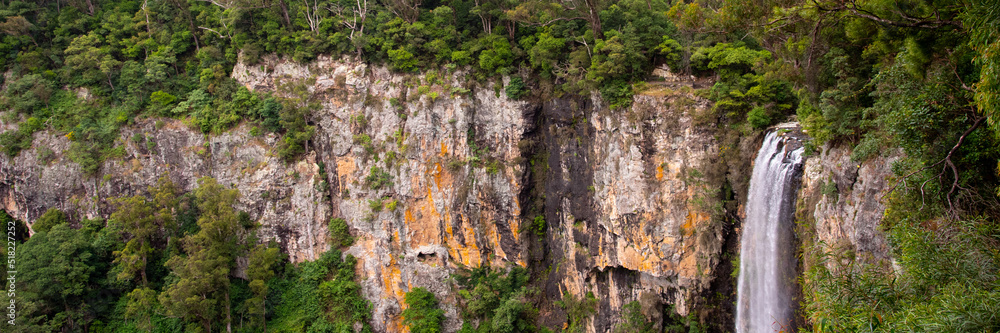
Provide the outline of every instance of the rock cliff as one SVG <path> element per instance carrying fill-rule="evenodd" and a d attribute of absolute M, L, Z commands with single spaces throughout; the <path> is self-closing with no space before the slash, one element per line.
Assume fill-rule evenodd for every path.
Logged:
<path fill-rule="evenodd" d="M 278 138 L 272 134 L 252 137 L 249 123 L 219 135 L 205 135 L 176 119 L 146 119 L 122 129 L 118 143 L 125 148 L 121 157 L 107 160 L 97 176 L 87 176 L 65 154 L 70 144 L 67 137 L 44 131 L 35 134 L 34 147 L 14 158 L 0 157 L 0 203 L 15 217 L 34 222 L 47 208 L 58 207 L 77 219 L 109 216 L 109 198 L 140 193 L 165 175 L 188 191 L 196 187 L 198 177 L 211 176 L 241 192 L 240 207 L 261 223 L 264 238 L 278 241 L 294 262 L 314 259 L 327 249 L 327 221 L 344 217 L 358 241 L 344 252 L 356 256 L 363 295 L 373 303 L 373 327 L 380 332 L 405 332 L 400 316 L 406 291 L 423 286 L 441 298 L 449 333 L 461 327 L 456 292 L 449 275 L 461 267 L 521 265 L 529 268 L 541 292 L 541 323 L 552 328 L 562 327 L 567 315 L 553 303 L 567 293 L 580 297 L 592 291 L 599 301 L 598 312 L 587 325 L 589 332 L 608 332 L 619 320 L 622 305 L 640 299 L 646 311 L 672 304 L 681 316 L 705 306 L 699 295 L 715 292 L 721 295 L 720 304 L 733 303 L 728 268 L 751 162 L 760 138 L 728 138 L 710 120 L 711 104 L 692 92 L 693 82 L 675 82 L 650 89 L 625 110 L 611 110 L 598 96 L 566 96 L 540 101 L 508 100 L 496 82 L 474 83 L 463 70 L 400 74 L 358 62 L 325 58 L 304 65 L 270 57 L 257 64 L 237 64 L 231 76 L 251 90 L 286 94 L 290 85 L 305 87 L 322 105 L 309 119 L 317 129 L 306 157 L 286 164 L 274 153 Z M 887 163 L 851 167 L 847 152 L 834 149 L 808 161 L 800 197 L 815 217 L 820 238 L 832 242 L 847 240 L 860 249 L 884 256 L 885 245 L 876 227 L 882 209 L 877 200 Z M 719 327 L 731 327 L 731 311 L 723 308 L 715 313 Z M 39 161 L 36 150 L 43 147 L 56 152 L 52 162 Z M 839 196 L 821 195 L 830 181 L 837 185 Z"/>
<path fill-rule="evenodd" d="M 802 186 L 799 193 L 798 220 L 808 223 L 815 231 L 813 242 L 821 247 L 823 252 L 849 251 L 859 258 L 881 260 L 889 259 L 888 247 L 884 233 L 880 228 L 880 223 L 886 208 L 883 201 L 886 191 L 893 186 L 891 165 L 902 156 L 900 152 L 890 152 L 859 163 L 852 160 L 850 148 L 825 146 L 818 155 L 808 159 L 804 168 Z"/>

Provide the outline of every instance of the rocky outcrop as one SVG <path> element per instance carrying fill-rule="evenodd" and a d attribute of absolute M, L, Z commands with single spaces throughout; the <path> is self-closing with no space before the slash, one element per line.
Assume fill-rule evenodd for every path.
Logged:
<path fill-rule="evenodd" d="M 343 252 L 358 257 L 357 271 L 364 296 L 373 303 L 373 327 L 380 332 L 405 332 L 400 317 L 405 292 L 421 286 L 437 294 L 446 312 L 446 332 L 461 327 L 457 296 L 448 276 L 461 267 L 522 265 L 529 268 L 541 292 L 541 324 L 561 328 L 567 316 L 553 303 L 567 293 L 580 297 L 592 291 L 600 301 L 597 315 L 588 324 L 589 332 L 607 332 L 620 320 L 622 305 L 639 299 L 652 317 L 664 304 L 674 304 L 682 316 L 694 310 L 697 296 L 709 290 L 717 275 L 729 229 L 719 217 L 739 210 L 722 204 L 720 188 L 739 172 L 727 171 L 714 125 L 705 120 L 711 105 L 679 82 L 639 95 L 628 110 L 611 110 L 596 96 L 567 96 L 540 102 L 508 100 L 496 83 L 474 83 L 463 70 L 426 71 L 422 74 L 401 74 L 355 61 L 323 58 L 305 65 L 268 57 L 259 64 L 237 64 L 231 76 L 250 89 L 290 96 L 293 87 L 304 88 L 319 107 L 308 120 L 317 129 L 307 156 L 288 164 L 276 156 L 276 135 L 250 136 L 252 124 L 244 124 L 222 135 L 205 135 L 177 120 L 145 119 L 123 129 L 118 142 L 125 152 L 107 161 L 97 176 L 86 176 L 66 155 L 70 140 L 53 132 L 37 132 L 33 148 L 12 159 L 0 156 L 0 202 L 14 216 L 31 222 L 52 206 L 65 210 L 76 218 L 106 217 L 112 211 L 109 198 L 140 193 L 165 175 L 186 190 L 196 189 L 198 177 L 211 176 L 241 192 L 240 207 L 261 223 L 263 238 L 277 240 L 296 262 L 314 259 L 327 249 L 327 221 L 344 217 L 357 241 Z M 55 160 L 43 164 L 35 150 L 45 148 L 55 152 Z M 535 229 L 536 216 L 546 221 L 544 229 Z"/>
<path fill-rule="evenodd" d="M 718 210 L 716 189 L 721 188 L 722 176 L 709 176 L 719 167 L 719 145 L 708 127 L 694 125 L 694 115 L 705 112 L 710 107 L 706 101 L 684 92 L 672 90 L 665 94 L 639 95 L 630 109 L 609 111 L 598 99 L 548 102 L 543 108 L 542 127 L 538 139 L 544 142 L 548 167 L 545 185 L 541 192 L 545 199 L 544 214 L 550 226 L 545 237 L 547 265 L 552 268 L 546 294 L 557 296 L 567 292 L 579 297 L 589 292 L 599 295 L 600 305 L 593 329 L 602 332 L 612 329 L 623 305 L 646 294 L 656 295 L 665 302 L 675 304 L 679 313 L 686 315 L 696 294 L 708 288 L 719 260 L 723 244 L 721 222 L 712 219 L 713 210 Z"/>
<path fill-rule="evenodd" d="M 880 230 L 880 222 L 886 207 L 883 200 L 886 190 L 892 186 L 892 164 L 902 155 L 898 152 L 881 155 L 862 162 L 856 162 L 851 159 L 851 150 L 845 147 L 833 147 L 825 146 L 819 155 L 808 158 L 804 168 L 802 184 L 799 194 L 798 217 L 800 221 L 807 222 L 815 230 L 815 239 L 811 241 L 820 246 L 820 250 L 827 253 L 846 251 L 856 254 L 858 258 L 880 260 L 889 259 L 888 249 L 884 233 Z"/>
<path fill-rule="evenodd" d="M 294 261 L 315 259 L 328 248 L 326 237 L 326 221 L 330 215 L 330 208 L 316 189 L 321 181 L 313 153 L 295 163 L 286 164 L 272 152 L 279 139 L 272 134 L 259 137 L 248 136 L 249 126 L 240 126 L 222 135 L 206 136 L 176 120 L 159 120 L 145 119 L 122 129 L 117 142 L 123 149 L 120 157 L 107 160 L 98 175 L 88 176 L 67 155 L 71 142 L 67 137 L 44 131 L 35 134 L 34 147 L 11 159 L 0 157 L 0 172 L 3 176 L 0 192 L 4 209 L 16 218 L 32 222 L 49 208 L 59 208 L 77 219 L 90 218 L 106 218 L 114 209 L 110 199 L 143 193 L 165 175 L 186 192 L 195 189 L 199 178 L 207 176 L 216 178 L 219 183 L 240 190 L 239 209 L 244 210 L 264 225 L 263 238 L 278 240 Z M 47 162 L 39 160 L 39 149 L 49 149 L 55 153 Z"/>

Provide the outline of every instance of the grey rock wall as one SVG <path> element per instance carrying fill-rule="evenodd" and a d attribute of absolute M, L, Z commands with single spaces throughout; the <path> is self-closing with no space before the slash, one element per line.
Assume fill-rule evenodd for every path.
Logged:
<path fill-rule="evenodd" d="M 457 294 L 449 276 L 461 267 L 522 265 L 530 269 L 542 295 L 540 323 L 555 329 L 561 328 L 567 316 L 555 303 L 565 292 L 580 298 L 592 291 L 599 300 L 598 312 L 587 326 L 589 332 L 608 332 L 619 322 L 623 304 L 638 300 L 652 318 L 670 303 L 683 316 L 706 304 L 698 299 L 728 280 L 718 280 L 724 255 L 734 244 L 733 227 L 722 223 L 721 215 L 738 216 L 754 147 L 754 138 L 739 139 L 736 144 L 720 143 L 721 130 L 703 119 L 712 106 L 678 81 L 637 96 L 634 104 L 626 110 L 610 110 L 598 96 L 566 96 L 545 101 L 511 101 L 492 83 L 471 82 L 466 71 L 429 70 L 420 75 L 394 73 L 383 67 L 323 57 L 306 65 L 266 56 L 260 64 L 237 64 L 231 76 L 252 90 L 286 94 L 291 85 L 304 85 L 321 107 L 308 119 L 317 129 L 308 155 L 290 164 L 277 157 L 277 135 L 249 136 L 251 124 L 243 124 L 221 135 L 205 135 L 176 119 L 143 119 L 123 129 L 117 142 L 126 149 L 123 157 L 107 160 L 97 176 L 86 176 L 66 155 L 71 141 L 58 133 L 38 132 L 32 148 L 11 159 L 0 155 L 0 204 L 13 216 L 31 222 L 52 206 L 68 212 L 74 219 L 106 217 L 112 212 L 109 198 L 142 193 L 164 175 L 186 190 L 194 190 L 200 177 L 209 176 L 240 191 L 239 206 L 262 224 L 263 239 L 278 241 L 294 262 L 314 259 L 329 248 L 326 223 L 333 217 L 345 218 L 357 242 L 343 251 L 358 258 L 357 272 L 364 296 L 373 303 L 373 327 L 380 332 L 406 332 L 400 316 L 406 291 L 423 286 L 438 296 L 447 315 L 446 332 L 461 328 Z M 852 169 L 844 165 L 847 153 L 834 150 L 808 161 L 801 197 L 807 198 L 822 239 L 849 241 L 861 250 L 884 254 L 884 242 L 876 228 L 882 208 L 875 198 L 886 168 L 875 163 Z M 837 201 L 817 195 L 821 181 L 832 176 L 844 190 Z M 736 168 L 721 159 L 725 147 L 739 147 L 750 157 Z M 725 182 L 736 190 L 734 205 L 724 207 L 719 199 Z M 57 153 L 53 162 L 43 165 L 36 157 L 42 146 Z M 543 236 L 530 229 L 539 214 L 548 222 Z M 386 185 L 377 187 L 368 179 L 374 171 L 388 175 Z"/>

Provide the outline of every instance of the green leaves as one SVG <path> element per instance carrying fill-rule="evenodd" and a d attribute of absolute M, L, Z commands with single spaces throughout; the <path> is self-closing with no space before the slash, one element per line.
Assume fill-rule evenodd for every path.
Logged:
<path fill-rule="evenodd" d="M 297 158 L 306 152 L 306 144 L 313 136 L 315 132 L 315 126 L 311 126 L 307 124 L 306 119 L 310 110 L 308 106 L 304 107 L 297 107 L 288 103 L 279 112 L 280 117 L 279 124 L 286 131 L 279 146 L 279 156 L 286 161 L 291 161 Z"/>
<path fill-rule="evenodd" d="M 188 256 L 173 256 L 165 264 L 179 279 L 166 287 L 159 297 L 160 302 L 171 316 L 181 317 L 188 321 L 199 322 L 207 330 L 211 330 L 212 323 L 220 315 L 222 308 L 229 309 L 229 274 L 234 264 L 234 258 L 239 254 L 237 246 L 242 235 L 239 221 L 233 205 L 239 196 L 238 191 L 225 189 L 212 178 L 204 177 L 199 180 L 199 187 L 195 193 L 200 214 L 197 223 L 200 230 L 196 233 L 185 237 L 182 241 L 184 251 Z"/>
<path fill-rule="evenodd" d="M 613 333 L 651 333 L 656 332 L 653 330 L 654 324 L 648 321 L 642 313 L 642 305 L 637 301 L 633 301 L 625 304 L 621 323 L 614 329 Z"/>
<path fill-rule="evenodd" d="M 506 74 L 510 72 L 509 67 L 513 61 L 513 55 L 511 51 L 511 45 L 507 39 L 498 35 L 490 35 L 479 40 L 484 50 L 480 52 L 478 66 L 486 71 L 501 74 Z"/>
<path fill-rule="evenodd" d="M 484 266 L 470 270 L 459 270 L 453 277 L 463 289 L 458 292 L 464 303 L 462 309 L 462 315 L 467 321 L 460 332 L 528 332 L 535 331 L 534 323 L 537 316 L 537 311 L 528 296 L 534 292 L 527 288 L 529 276 L 528 272 L 522 267 L 514 265 L 507 271 L 495 270 L 488 266 Z M 470 323 L 478 321 L 478 327 Z"/>
<path fill-rule="evenodd" d="M 328 227 L 331 239 L 331 243 L 332 247 L 346 247 L 351 245 L 354 241 L 349 232 L 349 228 L 346 222 L 343 218 L 332 218 Z"/>
<path fill-rule="evenodd" d="M 584 332 L 586 323 L 596 312 L 597 300 L 595 296 L 589 291 L 585 297 L 578 298 L 568 292 L 564 292 L 563 299 L 554 303 L 565 310 L 567 315 L 567 325 L 565 332 L 573 332 L 577 333 Z"/>
<path fill-rule="evenodd" d="M 967 13 L 963 16 L 964 22 L 970 34 L 969 46 L 977 53 L 973 63 L 979 67 L 979 81 L 974 84 L 975 92 L 974 100 L 981 113 L 987 116 L 991 129 L 1000 137 L 1000 31 L 1000 14 L 996 9 L 1000 5 L 1000 1 L 994 0 L 977 0 L 972 2 Z"/>
<path fill-rule="evenodd" d="M 411 333 L 436 333 L 441 332 L 441 326 L 444 319 L 444 311 L 438 308 L 438 302 L 434 294 L 421 287 L 418 287 L 413 289 L 405 295 L 405 300 L 407 307 L 402 313 L 403 319 L 403 323 L 409 327 Z"/>
<path fill-rule="evenodd" d="M 720 112 L 724 119 L 745 120 L 752 128 L 763 129 L 771 125 L 777 118 L 790 113 L 797 101 L 790 84 L 779 76 L 768 73 L 773 67 L 770 52 L 763 50 L 755 50 L 742 43 L 720 43 L 710 47 L 699 48 L 691 57 L 692 68 L 701 71 L 714 71 L 718 76 L 718 80 L 710 91 L 710 98 L 715 101 L 714 109 Z"/>
<path fill-rule="evenodd" d="M 33 232 L 47 232 L 57 225 L 67 224 L 66 216 L 62 211 L 56 208 L 50 208 L 31 225 Z"/>
<path fill-rule="evenodd" d="M 100 36 L 93 32 L 86 35 L 82 35 L 74 39 L 65 50 L 66 58 L 65 65 L 69 67 L 66 75 L 77 85 L 88 85 L 102 82 L 108 84 L 111 89 L 115 89 L 112 78 L 112 74 L 114 74 L 122 63 L 112 56 L 112 50 L 107 47 L 101 47 L 102 42 Z"/>
<path fill-rule="evenodd" d="M 527 92 L 526 87 L 523 81 L 520 77 L 513 77 L 505 88 L 505 92 L 508 98 L 512 100 L 518 100 L 522 98 Z"/>
<path fill-rule="evenodd" d="M 413 54 L 404 49 L 395 49 L 387 52 L 391 66 L 395 69 L 404 72 L 409 72 L 414 70 L 417 63 L 416 59 L 414 58 Z"/>
<path fill-rule="evenodd" d="M 41 330 L 74 330 L 82 328 L 93 315 L 91 306 L 98 305 L 101 300 L 97 297 L 99 276 L 95 273 L 100 263 L 100 258 L 95 255 L 96 250 L 89 241 L 94 237 L 93 233 L 82 230 L 74 230 L 65 223 L 60 223 L 43 232 L 38 232 L 18 248 L 18 273 L 17 277 L 20 301 L 27 306 L 19 313 L 20 325 L 26 324 Z"/>
<path fill-rule="evenodd" d="M 547 32 L 538 33 L 537 41 L 529 47 L 522 42 L 523 47 L 528 48 L 528 54 L 530 63 L 536 68 L 540 69 L 542 75 L 552 75 L 552 72 L 562 56 L 566 45 L 566 40 L 563 38 L 558 38 Z"/>
<path fill-rule="evenodd" d="M 281 300 L 273 309 L 273 318 L 268 329 L 277 332 L 327 331 L 342 332 L 352 332 L 355 325 L 362 326 L 362 332 L 372 332 L 368 322 L 371 317 L 371 307 L 368 301 L 361 297 L 359 285 L 355 281 L 354 271 L 357 259 L 349 255 L 342 261 L 340 251 L 332 248 L 315 261 L 307 261 L 295 266 L 289 266 L 279 280 L 274 280 L 275 290 L 271 293 L 278 296 Z"/>

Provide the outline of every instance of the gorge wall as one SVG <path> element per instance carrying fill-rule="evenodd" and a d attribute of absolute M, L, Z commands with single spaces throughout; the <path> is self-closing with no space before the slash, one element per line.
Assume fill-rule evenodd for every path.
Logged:
<path fill-rule="evenodd" d="M 640 299 L 646 313 L 656 313 L 670 303 L 681 316 L 705 307 L 703 294 L 718 293 L 724 306 L 712 314 L 721 327 L 732 327 L 731 304 L 735 296 L 729 276 L 751 162 L 762 138 L 758 136 L 729 139 L 713 122 L 704 120 L 712 105 L 693 91 L 694 81 L 679 81 L 652 87 L 625 110 L 612 110 L 596 96 L 566 96 L 540 101 L 509 100 L 495 83 L 472 83 L 461 70 L 443 74 L 398 74 L 381 67 L 321 57 L 313 63 L 299 64 L 271 57 L 257 64 L 237 64 L 231 76 L 252 90 L 285 93 L 288 84 L 304 86 L 322 105 L 310 118 L 317 131 L 306 157 L 288 164 L 275 153 L 279 138 L 273 134 L 250 136 L 252 124 L 243 124 L 221 135 L 206 135 L 177 119 L 145 119 L 123 129 L 118 140 L 125 154 L 105 162 L 98 176 L 87 176 L 66 155 L 70 138 L 45 131 L 35 133 L 34 146 L 12 159 L 0 155 L 0 204 L 14 217 L 32 222 L 52 206 L 63 210 L 75 219 L 107 217 L 111 212 L 110 198 L 140 193 L 165 175 L 186 190 L 196 189 L 198 177 L 211 176 L 241 192 L 240 207 L 261 223 L 263 239 L 278 241 L 293 261 L 313 260 L 327 249 L 327 223 L 331 218 L 344 217 L 357 241 L 344 252 L 357 257 L 359 282 L 374 308 L 373 326 L 378 332 L 405 332 L 400 317 L 405 292 L 423 286 L 437 295 L 446 314 L 446 332 L 461 328 L 457 294 L 449 275 L 461 267 L 522 265 L 529 268 L 541 292 L 540 323 L 561 329 L 567 315 L 553 303 L 568 293 L 579 298 L 591 292 L 599 299 L 598 312 L 588 324 L 588 332 L 608 332 L 620 319 L 620 309 L 626 303 Z M 798 214 L 813 217 L 820 240 L 846 243 L 878 255 L 885 255 L 885 241 L 876 227 L 883 208 L 878 200 L 889 163 L 852 164 L 847 149 L 832 148 L 806 161 Z M 45 164 L 36 157 L 42 147 L 55 151 L 55 159 Z M 376 201 L 399 202 L 394 209 L 373 209 Z M 838 197 L 822 194 L 830 181 L 838 186 Z M 546 222 L 540 233 L 534 228 L 538 215 Z"/>

